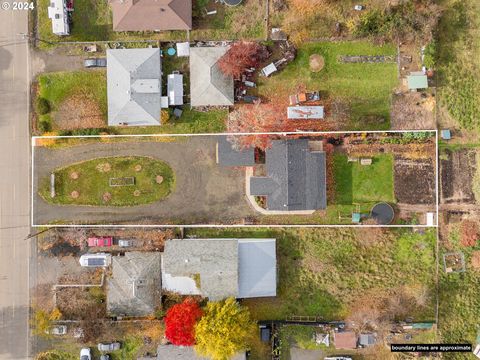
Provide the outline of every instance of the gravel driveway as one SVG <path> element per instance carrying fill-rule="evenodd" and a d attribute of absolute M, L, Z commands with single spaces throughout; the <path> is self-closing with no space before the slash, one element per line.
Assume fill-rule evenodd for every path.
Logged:
<path fill-rule="evenodd" d="M 33 224 L 40 225 L 55 222 L 73 224 L 185 224 L 225 224 L 240 223 L 246 217 L 257 215 L 249 206 L 245 194 L 245 169 L 221 167 L 216 164 L 216 136 L 170 138 L 176 141 L 148 142 L 144 141 L 107 143 L 98 141 L 90 144 L 59 148 L 34 147 L 33 212 Z M 166 162 L 173 168 L 176 178 L 176 188 L 166 199 L 151 204 L 127 207 L 56 205 L 48 203 L 38 195 L 38 185 L 42 178 L 48 177 L 53 170 L 73 163 L 96 158 L 110 156 L 150 156 Z"/>

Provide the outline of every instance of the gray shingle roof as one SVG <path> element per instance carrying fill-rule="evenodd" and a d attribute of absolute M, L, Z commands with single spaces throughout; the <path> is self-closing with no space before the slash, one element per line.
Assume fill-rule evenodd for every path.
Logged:
<path fill-rule="evenodd" d="M 162 265 L 165 276 L 172 276 L 169 281 L 175 282 L 175 277 L 192 277 L 199 274 L 200 291 L 201 295 L 212 300 L 220 300 L 232 296 L 238 298 L 276 296 L 276 256 L 275 239 L 187 239 L 183 240 L 168 240 L 165 245 Z M 187 292 L 183 295 L 192 294 Z"/>
<path fill-rule="evenodd" d="M 224 75 L 220 70 L 218 66 L 218 61 L 227 51 L 229 47 L 190 47 L 190 93 L 192 106 L 214 106 L 233 105 L 234 101 L 234 92 L 233 77 Z"/>
<path fill-rule="evenodd" d="M 324 152 L 310 151 L 308 145 L 308 139 L 272 140 L 272 146 L 266 152 L 266 161 L 267 177 L 252 177 L 250 181 L 250 195 L 267 196 L 267 206 L 268 210 L 285 211 L 326 209 L 326 158 Z"/>
<path fill-rule="evenodd" d="M 139 316 L 145 316 L 153 314 L 155 310 L 156 302 L 160 294 L 161 286 L 160 260 L 161 254 L 157 252 L 126 252 L 124 256 L 116 256 L 112 257 L 112 275 L 107 282 L 107 310 L 109 314 L 116 315 Z"/>
<path fill-rule="evenodd" d="M 113 126 L 123 124 L 136 126 L 153 125 L 160 125 L 161 101 L 161 73 L 160 50 L 157 48 L 146 48 L 144 49 L 119 49 L 107 50 L 107 84 L 108 106 L 108 125 Z"/>
<path fill-rule="evenodd" d="M 202 295 L 212 300 L 219 300 L 230 296 L 237 297 L 238 291 L 237 287 L 238 279 L 238 247 L 236 242 L 228 239 L 186 239 L 184 240 L 168 240 L 165 245 L 163 259 L 163 268 L 166 274 L 174 276 L 192 276 L 199 274 L 200 285 Z"/>
<path fill-rule="evenodd" d="M 238 150 L 233 147 L 232 143 L 228 141 L 227 136 L 220 136 L 217 143 L 218 155 L 218 164 L 224 166 L 252 166 L 255 164 L 254 149 L 253 147 Z"/>

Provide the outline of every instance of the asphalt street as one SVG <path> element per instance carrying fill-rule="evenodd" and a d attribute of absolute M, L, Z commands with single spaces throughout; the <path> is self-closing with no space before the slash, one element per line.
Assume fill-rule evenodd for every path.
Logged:
<path fill-rule="evenodd" d="M 29 53 L 27 41 L 17 34 L 28 32 L 28 11 L 0 10 L 0 334 L 0 335 L 0 359 L 27 359 L 29 346 L 28 325 L 29 293 L 29 241 L 25 240 L 30 230 L 30 206 L 29 202 L 30 184 L 30 144 L 28 123 Z"/>

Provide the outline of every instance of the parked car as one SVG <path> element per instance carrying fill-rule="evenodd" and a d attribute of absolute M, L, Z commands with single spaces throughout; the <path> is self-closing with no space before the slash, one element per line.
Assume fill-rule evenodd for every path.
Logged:
<path fill-rule="evenodd" d="M 354 10 L 359 11 L 361 11 L 365 9 L 366 8 L 362 5 L 355 5 L 354 8 Z"/>
<path fill-rule="evenodd" d="M 123 247 L 130 247 L 134 245 L 134 240 L 119 239 L 118 242 L 118 246 Z"/>
<path fill-rule="evenodd" d="M 100 356 L 100 360 L 110 360 L 111 358 L 109 354 L 105 354 Z"/>
<path fill-rule="evenodd" d="M 110 254 L 102 253 L 98 253 L 94 254 L 85 254 L 81 256 L 79 261 L 81 266 L 86 267 L 106 267 L 110 265 L 111 261 L 111 256 Z"/>
<path fill-rule="evenodd" d="M 113 242 L 113 237 L 109 236 L 101 236 L 97 237 L 91 237 L 87 239 L 88 246 L 91 247 L 108 247 L 112 246 Z"/>
<path fill-rule="evenodd" d="M 88 68 L 99 67 L 105 67 L 107 66 L 107 62 L 106 58 L 89 58 L 84 61 L 84 67 Z"/>
<path fill-rule="evenodd" d="M 108 343 L 99 343 L 98 346 L 98 350 L 101 351 L 113 351 L 118 350 L 121 348 L 121 344 L 118 342 L 112 342 Z"/>
<path fill-rule="evenodd" d="M 67 326 L 65 325 L 55 325 L 57 326 L 53 326 L 50 328 L 45 330 L 45 333 L 59 336 L 61 335 L 65 335 L 67 332 Z"/>
<path fill-rule="evenodd" d="M 80 352 L 80 360 L 91 360 L 91 352 L 90 348 L 82 348 Z"/>

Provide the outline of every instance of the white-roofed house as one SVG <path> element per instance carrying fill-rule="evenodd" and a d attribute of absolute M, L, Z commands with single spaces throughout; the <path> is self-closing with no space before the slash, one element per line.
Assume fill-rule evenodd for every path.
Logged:
<path fill-rule="evenodd" d="M 146 48 L 142 49 L 117 49 L 107 50 L 107 84 L 108 106 L 108 125 L 113 126 L 123 125 L 136 126 L 157 125 L 161 125 L 161 69 L 160 50 L 157 48 Z"/>
<path fill-rule="evenodd" d="M 212 301 L 221 300 L 228 297 L 243 298 L 265 297 L 276 296 L 277 275 L 276 260 L 276 239 L 190 239 L 180 240 L 167 240 L 162 258 L 162 290 L 172 291 L 185 295 L 200 295 Z"/>
<path fill-rule="evenodd" d="M 234 104 L 234 84 L 233 77 L 223 74 L 218 65 L 218 62 L 221 58 L 228 50 L 229 46 L 217 47 L 190 47 L 190 86 L 191 106 L 229 106 Z"/>

